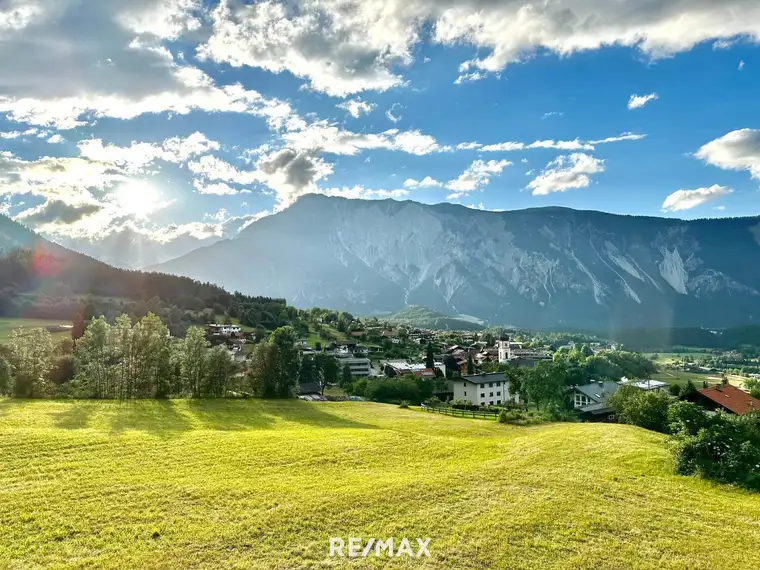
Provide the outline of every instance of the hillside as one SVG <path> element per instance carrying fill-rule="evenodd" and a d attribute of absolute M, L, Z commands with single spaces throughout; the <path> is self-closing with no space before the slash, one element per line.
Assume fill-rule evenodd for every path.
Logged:
<path fill-rule="evenodd" d="M 441 330 L 447 329 L 452 330 L 456 330 L 477 331 L 482 330 L 486 327 L 477 323 L 451 316 L 444 313 L 420 306 L 409 306 L 395 313 L 384 319 L 392 323 L 400 324 L 422 328 Z"/>
<path fill-rule="evenodd" d="M 294 321 L 296 311 L 283 300 L 228 292 L 219 285 L 197 281 L 187 277 L 120 269 L 52 243 L 4 216 L 0 216 L 0 317 L 17 317 L 71 320 L 84 303 L 89 304 L 91 314 L 117 314 L 123 312 L 144 314 L 148 311 L 164 314 L 165 320 L 177 325 L 189 319 L 188 312 L 197 314 L 205 309 L 214 310 L 217 314 L 228 312 L 246 325 L 273 328 Z"/>
<path fill-rule="evenodd" d="M 351 200 L 307 194 L 286 210 L 252 223 L 235 238 L 197 250 L 153 269 L 220 283 L 228 288 L 285 298 L 297 306 L 330 306 L 356 314 L 391 313 L 410 305 L 422 305 L 444 313 L 472 315 L 492 325 L 511 325 L 535 329 L 556 326 L 566 329 L 602 329 L 607 333 L 631 327 L 727 326 L 760 320 L 760 218 L 694 220 L 625 216 L 552 207 L 500 212 L 481 211 L 450 204 L 425 205 L 413 202 Z"/>
<path fill-rule="evenodd" d="M 395 559 L 393 568 L 520 569 L 553 568 L 637 569 L 755 569 L 760 540 L 760 495 L 673 475 L 662 436 L 625 425 L 557 424 L 526 428 L 434 415 L 377 404 L 357 403 L 317 404 L 295 401 L 219 401 L 57 402 L 0 400 L 0 520 L 8 522 L 0 536 L 0 567 L 113 568 L 300 568 L 345 567 L 348 562 L 328 559 L 329 537 L 430 537 L 430 559 Z M 379 568 L 388 560 L 357 559 L 351 568 Z"/>

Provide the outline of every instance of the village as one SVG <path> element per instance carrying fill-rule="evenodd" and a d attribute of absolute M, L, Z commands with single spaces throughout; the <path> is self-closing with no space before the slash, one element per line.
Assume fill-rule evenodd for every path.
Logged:
<path fill-rule="evenodd" d="M 296 345 L 303 359 L 319 354 L 334 357 L 342 374 L 340 385 L 327 386 L 316 383 L 299 383 L 297 396 L 301 399 L 315 401 L 334 399 L 365 399 L 353 393 L 349 381 L 412 378 L 429 380 L 435 387 L 426 405 L 445 408 L 489 411 L 495 413 L 501 408 L 528 407 L 528 402 L 511 388 L 507 379 L 510 370 L 531 369 L 543 363 L 557 363 L 574 354 L 583 354 L 596 362 L 612 357 L 623 361 L 631 355 L 642 361 L 644 355 L 626 352 L 618 343 L 593 340 L 585 344 L 548 342 L 542 335 L 533 335 L 529 332 L 500 329 L 480 332 L 430 329 L 396 325 L 376 319 L 352 319 L 349 324 L 342 323 L 343 332 L 317 318 L 314 334 L 298 339 Z M 760 408 L 757 386 L 760 375 L 753 373 L 731 375 L 730 382 L 720 365 L 735 362 L 741 355 L 731 350 L 720 355 L 708 355 L 712 360 L 701 359 L 702 366 L 689 356 L 642 369 L 642 373 L 625 375 L 626 366 L 610 373 L 600 369 L 580 383 L 562 387 L 562 399 L 579 419 L 587 421 L 616 421 L 615 411 L 609 403 L 609 398 L 623 386 L 646 392 L 661 393 L 697 403 L 709 411 L 722 410 L 728 413 L 741 415 Z M 205 327 L 210 344 L 224 343 L 235 361 L 245 367 L 252 343 L 262 339 L 239 325 L 210 323 Z M 646 355 L 656 361 L 657 355 Z"/>

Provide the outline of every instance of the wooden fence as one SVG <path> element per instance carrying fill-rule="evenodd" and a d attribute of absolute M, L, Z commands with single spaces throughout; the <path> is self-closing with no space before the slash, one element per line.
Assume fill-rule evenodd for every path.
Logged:
<path fill-rule="evenodd" d="M 427 412 L 436 413 L 458 417 L 466 417 L 487 419 L 491 419 L 495 420 L 498 416 L 498 412 L 483 410 L 469 410 L 459 409 L 448 406 L 428 406 L 422 403 L 421 408 Z"/>

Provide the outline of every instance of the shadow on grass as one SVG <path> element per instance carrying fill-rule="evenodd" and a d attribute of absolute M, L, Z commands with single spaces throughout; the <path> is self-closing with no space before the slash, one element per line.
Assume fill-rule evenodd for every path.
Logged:
<path fill-rule="evenodd" d="M 303 424 L 315 427 L 332 428 L 377 429 L 374 425 L 353 421 L 329 412 L 330 404 L 314 404 L 297 400 L 223 400 L 187 400 L 187 407 L 201 428 L 223 430 L 267 429 L 276 428 L 277 421 Z"/>
<path fill-rule="evenodd" d="M 122 402 L 114 402 L 108 410 L 108 422 L 112 431 L 118 433 L 130 430 L 144 431 L 155 435 L 168 436 L 175 435 L 179 432 L 190 430 L 194 427 L 188 419 L 180 413 L 178 405 L 172 400 L 129 400 Z"/>
<path fill-rule="evenodd" d="M 71 402 L 65 410 L 54 414 L 53 422 L 57 428 L 72 430 L 79 429 L 85 429 L 89 427 L 89 421 L 92 414 L 97 408 L 97 403 L 93 402 Z"/>
<path fill-rule="evenodd" d="M 112 400 L 72 400 L 60 401 L 61 406 L 52 414 L 54 426 L 68 430 L 77 430 L 91 428 L 109 430 L 117 434 L 132 430 L 145 432 L 163 437 L 172 437 L 189 430 L 202 429 L 226 431 L 260 429 L 277 429 L 284 424 L 300 424 L 319 428 L 338 429 L 379 429 L 375 425 L 359 422 L 334 413 L 333 404 L 304 402 L 300 400 L 216 399 L 158 400 L 145 399 L 120 402 Z M 22 400 L 0 399 L 0 416 L 30 405 L 29 401 Z"/>

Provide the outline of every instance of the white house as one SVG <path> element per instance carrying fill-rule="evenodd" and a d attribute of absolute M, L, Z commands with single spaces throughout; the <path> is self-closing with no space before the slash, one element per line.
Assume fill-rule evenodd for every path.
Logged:
<path fill-rule="evenodd" d="M 640 380 L 631 380 L 625 377 L 620 380 L 620 385 L 629 385 L 641 390 L 651 392 L 668 392 L 669 384 L 662 381 L 648 379 Z"/>
<path fill-rule="evenodd" d="M 362 378 L 371 376 L 371 361 L 367 358 L 354 358 L 350 357 L 346 358 L 341 358 L 340 355 L 336 354 L 339 358 L 338 363 L 341 368 L 346 365 L 348 365 L 353 377 Z"/>
<path fill-rule="evenodd" d="M 519 395 L 510 395 L 505 375 L 501 372 L 469 375 L 451 379 L 453 386 L 453 398 L 466 400 L 475 405 L 500 405 L 508 402 L 519 403 Z"/>

